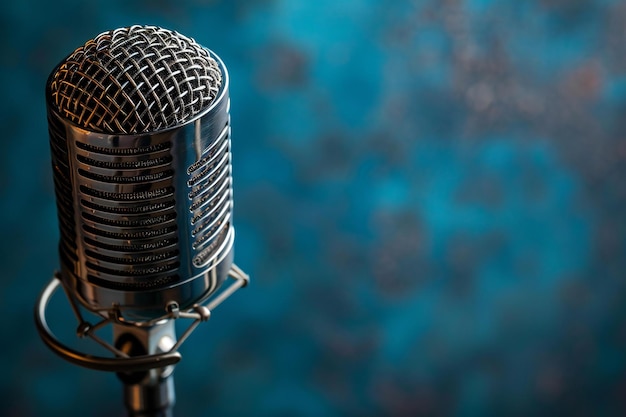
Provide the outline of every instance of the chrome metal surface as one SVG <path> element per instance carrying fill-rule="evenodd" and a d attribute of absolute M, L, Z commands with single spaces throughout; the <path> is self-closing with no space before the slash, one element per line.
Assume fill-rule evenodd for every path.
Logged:
<path fill-rule="evenodd" d="M 223 78 L 217 63 L 204 48 L 191 39 L 176 32 L 153 26 L 143 26 L 135 25 L 102 33 L 75 50 L 52 74 L 49 86 L 49 93 L 56 111 L 65 119 L 92 132 L 127 134 L 148 133 L 179 125 L 186 122 L 209 106 L 218 94 Z"/>
<path fill-rule="evenodd" d="M 118 372 L 118 376 L 124 385 L 124 396 L 125 404 L 130 416 L 139 415 L 152 415 L 156 413 L 171 412 L 175 402 L 175 394 L 173 378 L 174 365 L 150 369 L 146 371 Z M 116 348 L 132 356 L 136 354 L 143 355 L 156 355 L 170 351 L 175 344 L 176 334 L 174 320 L 163 320 L 150 326 L 137 326 L 120 323 L 113 323 L 113 331 Z"/>
<path fill-rule="evenodd" d="M 85 306 L 95 311 L 119 311 L 127 321 L 143 322 L 163 315 L 168 303 L 176 302 L 183 310 L 201 301 L 215 291 L 228 274 L 233 260 L 232 189 L 228 85 L 227 69 L 216 55 L 180 34 L 155 27 L 134 26 L 104 33 L 75 51 L 53 71 L 47 86 L 48 119 L 61 238 L 59 248 L 63 280 Z"/>

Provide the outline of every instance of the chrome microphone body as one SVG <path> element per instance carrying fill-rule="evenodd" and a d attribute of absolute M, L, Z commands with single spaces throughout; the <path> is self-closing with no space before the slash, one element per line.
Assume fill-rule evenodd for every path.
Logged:
<path fill-rule="evenodd" d="M 52 73 L 47 86 L 48 121 L 61 237 L 59 246 L 62 277 L 87 307 L 94 309 L 118 308 L 128 320 L 141 321 L 163 315 L 168 303 L 176 302 L 183 309 L 190 307 L 216 290 L 227 275 L 233 259 L 232 192 L 228 83 L 227 70 L 218 57 L 210 52 L 189 45 L 192 41 L 172 32 L 143 27 L 133 27 L 103 34 L 70 56 Z M 212 89 L 204 108 L 196 106 L 194 92 L 199 88 Z M 187 78 L 198 77 L 196 66 L 202 66 L 201 71 L 214 79 L 204 84 Z M 168 103 L 174 95 L 178 102 Z M 159 63 L 165 70 L 153 67 Z M 114 74 L 126 70 L 126 74 Z"/>
<path fill-rule="evenodd" d="M 45 89 L 53 173 L 60 232 L 60 271 L 44 290 L 35 309 L 35 319 L 42 338 L 57 354 L 81 366 L 117 372 L 125 387 L 126 404 L 131 416 L 170 415 L 174 401 L 172 370 L 180 358 L 177 349 L 199 322 L 209 319 L 210 311 L 249 280 L 233 263 L 234 230 L 232 220 L 233 207 L 229 83 L 227 69 L 217 55 L 177 32 L 151 26 L 132 26 L 102 33 L 75 50 L 52 71 Z M 115 358 L 103 358 L 75 351 L 56 340 L 44 317 L 48 302 L 59 285 L 63 287 L 79 323 L 78 336 L 88 336 L 115 354 Z M 174 322 L 178 317 L 196 320 L 177 341 Z M 108 323 L 113 327 L 113 345 L 104 341 L 94 333 Z M 94 326 L 84 319 L 81 308 L 102 320 Z M 238 281 L 216 296 L 218 290 L 228 276 Z"/>

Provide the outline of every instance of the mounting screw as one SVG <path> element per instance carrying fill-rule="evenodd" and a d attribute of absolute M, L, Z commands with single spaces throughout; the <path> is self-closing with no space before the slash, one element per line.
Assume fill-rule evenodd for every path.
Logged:
<path fill-rule="evenodd" d="M 83 321 L 78 326 L 76 331 L 78 338 L 82 338 L 86 337 L 91 329 L 91 324 L 87 322 Z"/>
<path fill-rule="evenodd" d="M 171 317 L 175 319 L 179 318 L 180 314 L 179 304 L 175 301 L 170 301 L 166 306 L 166 311 L 169 313 Z"/>

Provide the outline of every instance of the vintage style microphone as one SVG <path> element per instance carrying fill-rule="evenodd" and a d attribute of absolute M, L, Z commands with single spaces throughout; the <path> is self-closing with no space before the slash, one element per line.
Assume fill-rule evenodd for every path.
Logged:
<path fill-rule="evenodd" d="M 133 26 L 102 33 L 78 48 L 52 71 L 46 86 L 49 131 L 60 234 L 59 250 L 61 267 L 39 297 L 34 316 L 41 337 L 52 350 L 69 361 L 89 368 L 116 372 L 124 384 L 125 402 L 131 416 L 171 415 L 174 398 L 172 371 L 181 356 L 177 350 L 199 323 L 208 319 L 214 307 L 248 282 L 248 277 L 233 262 L 232 190 L 228 74 L 222 61 L 213 53 L 179 33 L 152 26 Z M 113 353 L 109 358 L 74 350 L 57 339 L 46 322 L 46 307 L 58 287 L 62 287 L 78 321 L 78 337 L 89 337 Z M 114 331 L 111 344 L 95 333 L 109 323 Z M 175 323 L 182 318 L 193 320 L 177 340 Z M 86 314 L 96 318 L 95 325 L 86 320 Z M 230 286 L 220 287 L 230 277 Z"/>

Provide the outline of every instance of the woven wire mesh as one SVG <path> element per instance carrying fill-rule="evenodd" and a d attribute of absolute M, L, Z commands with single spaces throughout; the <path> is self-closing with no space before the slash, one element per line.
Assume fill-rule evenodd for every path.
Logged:
<path fill-rule="evenodd" d="M 52 103 L 60 114 L 79 126 L 91 131 L 116 134 L 132 134 L 152 132 L 181 124 L 208 107 L 216 97 L 222 82 L 221 72 L 216 61 L 211 57 L 208 51 L 191 39 L 176 32 L 152 26 L 132 26 L 102 33 L 74 51 L 58 68 L 51 77 L 49 88 Z"/>

